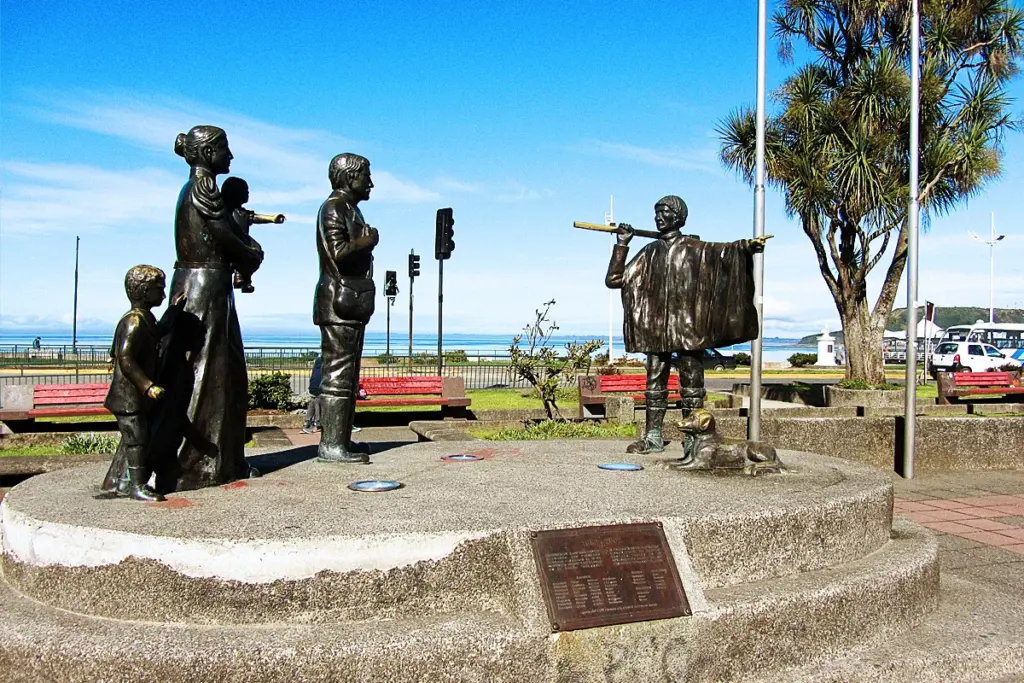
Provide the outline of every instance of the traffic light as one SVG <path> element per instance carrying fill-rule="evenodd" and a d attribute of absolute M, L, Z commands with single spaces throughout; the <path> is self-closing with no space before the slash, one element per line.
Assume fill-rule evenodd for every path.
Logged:
<path fill-rule="evenodd" d="M 390 297 L 398 296 L 397 277 L 397 272 L 392 270 L 386 271 L 385 286 L 385 296 Z"/>
<path fill-rule="evenodd" d="M 411 279 L 420 275 L 420 256 L 413 253 L 411 253 L 408 258 L 408 264 L 409 276 Z"/>
<path fill-rule="evenodd" d="M 454 223 L 453 212 L 452 208 L 442 208 L 437 211 L 436 218 L 435 247 L 435 259 L 440 260 L 447 260 L 456 247 L 453 238 L 454 232 L 453 227 Z"/>

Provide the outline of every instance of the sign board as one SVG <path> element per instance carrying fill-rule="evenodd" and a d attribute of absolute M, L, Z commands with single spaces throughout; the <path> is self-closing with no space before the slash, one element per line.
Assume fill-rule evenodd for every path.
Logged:
<path fill-rule="evenodd" d="M 692 615 L 670 550 L 660 522 L 575 528 L 536 532 L 532 539 L 534 557 L 553 630 L 560 631 Z"/>

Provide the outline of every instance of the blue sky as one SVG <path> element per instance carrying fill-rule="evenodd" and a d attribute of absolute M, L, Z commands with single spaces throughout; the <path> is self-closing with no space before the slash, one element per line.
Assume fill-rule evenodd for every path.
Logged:
<path fill-rule="evenodd" d="M 71 319 L 75 235 L 81 236 L 80 328 L 109 329 L 127 306 L 122 286 L 124 272 L 138 262 L 173 268 L 173 211 L 189 168 L 173 152 L 174 137 L 199 123 L 225 127 L 235 157 L 231 173 L 249 180 L 252 210 L 287 213 L 287 224 L 252 228 L 268 256 L 254 279 L 256 293 L 237 297 L 243 332 L 312 331 L 311 304 L 317 273 L 314 234 L 315 211 L 330 191 L 326 165 L 337 152 L 352 151 L 370 158 L 376 187 L 363 213 L 382 236 L 375 253 L 380 291 L 386 269 L 399 271 L 398 330 L 407 311 L 406 258 L 410 248 L 423 255 L 423 276 L 416 281 L 416 329 L 436 329 L 437 266 L 432 257 L 434 212 L 442 206 L 454 207 L 456 251 L 445 267 L 445 329 L 452 332 L 515 333 L 543 301 L 556 299 L 554 314 L 564 333 L 599 334 L 608 330 L 609 294 L 603 285 L 610 243 L 607 236 L 572 229 L 573 220 L 602 222 L 613 194 L 616 219 L 652 229 L 654 201 L 667 194 L 680 194 L 690 206 L 690 230 L 714 241 L 737 239 L 752 234 L 752 191 L 718 163 L 715 125 L 732 110 L 754 100 L 756 3 L 447 3 L 146 3 L 38 0 L 5 4 L 2 19 L 2 202 L 0 206 L 0 334 L 67 331 Z M 970 228 L 987 235 L 992 211 L 998 232 L 1009 235 L 996 249 L 995 305 L 1024 307 L 1024 223 L 1021 219 L 1024 147 L 1021 133 L 1009 135 L 1004 176 L 950 216 L 935 217 L 921 242 L 920 294 L 940 305 L 988 305 L 989 249 L 968 237 Z M 796 336 L 838 326 L 838 316 L 799 225 L 785 217 L 780 194 L 768 192 L 767 231 L 776 235 L 766 254 L 765 335 Z M 770 44 L 769 88 L 787 74 Z M 1012 86 L 1016 116 L 1024 114 L 1020 81 Z M 383 295 L 370 330 L 385 327 Z"/>

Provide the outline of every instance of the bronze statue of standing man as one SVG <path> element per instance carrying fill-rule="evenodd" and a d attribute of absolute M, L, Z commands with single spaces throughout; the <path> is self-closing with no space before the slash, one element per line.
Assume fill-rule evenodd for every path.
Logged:
<path fill-rule="evenodd" d="M 318 459 L 335 462 L 368 462 L 369 456 L 365 446 L 350 441 L 358 390 L 360 366 L 366 324 L 374 312 L 375 286 L 372 277 L 372 251 L 379 241 L 378 232 L 366 223 L 357 204 L 368 199 L 373 186 L 368 159 L 346 152 L 333 158 L 329 167 L 329 177 L 333 190 L 319 210 L 317 221 L 317 246 L 320 270 L 314 301 L 313 321 L 321 328 L 323 365 L 321 419 L 322 428 Z"/>
<path fill-rule="evenodd" d="M 624 340 L 626 352 L 647 354 L 646 415 L 645 437 L 626 448 L 629 453 L 654 453 L 664 451 L 662 428 L 668 401 L 668 380 L 672 364 L 679 368 L 681 404 L 685 414 L 702 407 L 705 395 L 702 357 L 705 349 L 721 347 L 754 339 L 759 333 L 754 298 L 752 253 L 763 251 L 766 237 L 727 243 L 702 242 L 697 236 L 681 234 L 688 215 L 686 204 L 678 196 L 666 196 L 655 204 L 655 220 L 659 238 L 648 244 L 627 264 L 628 245 L 635 232 L 630 225 L 621 223 L 606 278 L 608 288 L 621 289 L 624 312 Z"/>

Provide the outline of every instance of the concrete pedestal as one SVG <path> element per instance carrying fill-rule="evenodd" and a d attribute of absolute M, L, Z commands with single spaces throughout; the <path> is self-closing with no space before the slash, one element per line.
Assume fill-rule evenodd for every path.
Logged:
<path fill-rule="evenodd" d="M 505 443 L 423 443 L 381 452 L 368 466 L 317 464 L 312 447 L 290 453 L 295 463 L 255 480 L 179 494 L 160 504 L 96 499 L 104 465 L 90 465 L 34 477 L 11 490 L 0 508 L 3 549 L 0 594 L 0 670 L 20 681 L 531 681 L 732 681 L 821 680 L 839 653 L 883 647 L 935 614 L 940 601 L 936 545 L 928 532 L 910 523 L 892 524 L 892 488 L 886 475 L 864 466 L 808 454 L 781 452 L 789 472 L 756 478 L 673 472 L 641 457 L 643 472 L 608 472 L 596 465 L 626 459 L 621 440 Z M 647 521 L 661 521 L 694 612 L 691 616 L 552 634 L 528 540 L 532 531 Z M 345 487 L 357 479 L 398 479 L 406 486 L 390 493 L 355 493 Z M 985 636 L 987 649 L 967 647 L 960 662 L 991 655 L 1002 639 Z M 440 458 L 466 448 L 485 457 L 479 462 L 452 463 Z M 956 585 L 950 589 L 975 611 L 985 599 Z M 917 672 L 950 666 L 922 655 Z M 837 671 L 838 680 L 876 680 Z"/>

